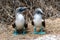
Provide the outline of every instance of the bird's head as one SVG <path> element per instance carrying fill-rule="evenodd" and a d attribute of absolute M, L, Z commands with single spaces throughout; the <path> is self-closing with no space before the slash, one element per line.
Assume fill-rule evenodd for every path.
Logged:
<path fill-rule="evenodd" d="M 19 7 L 16 9 L 16 13 L 21 12 L 19 13 L 23 12 L 29 8 L 25 7 Z"/>
<path fill-rule="evenodd" d="M 43 14 L 43 12 L 40 8 L 36 8 L 35 11 L 36 14 Z"/>

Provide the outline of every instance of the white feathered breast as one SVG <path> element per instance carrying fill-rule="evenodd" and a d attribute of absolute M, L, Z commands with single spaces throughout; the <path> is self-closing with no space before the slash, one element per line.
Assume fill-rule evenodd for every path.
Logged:
<path fill-rule="evenodd" d="M 23 28 L 24 26 L 25 20 L 23 15 L 22 14 L 18 14 L 17 12 L 15 23 L 16 23 L 16 28 L 19 29 Z"/>
<path fill-rule="evenodd" d="M 34 17 L 33 22 L 34 20 L 34 25 L 37 26 L 41 27 L 39 26 L 42 24 L 42 20 L 43 20 L 41 15 L 39 14 L 35 14 Z"/>

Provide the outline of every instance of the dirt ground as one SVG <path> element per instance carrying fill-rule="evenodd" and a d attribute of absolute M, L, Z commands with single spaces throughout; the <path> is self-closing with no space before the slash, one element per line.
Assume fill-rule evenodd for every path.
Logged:
<path fill-rule="evenodd" d="M 60 39 L 60 18 L 54 18 L 56 19 L 49 18 L 51 19 L 46 19 L 45 21 L 46 25 L 45 30 L 46 30 L 46 34 L 44 35 L 35 34 L 31 34 L 33 31 L 33 26 L 31 25 L 29 25 L 29 30 L 30 32 L 24 35 L 20 34 L 18 35 L 14 35 L 13 32 L 14 30 L 11 25 L 1 24 L 0 25 L 1 29 L 0 27 L 0 40 L 35 40 L 36 38 L 43 37 L 43 40 L 45 38 L 46 40 L 45 36 L 50 37 L 50 36 L 54 35 L 56 35 L 56 39 L 57 38 L 60 40 L 59 37 Z M 47 35 L 51 35 L 49 36 Z"/>

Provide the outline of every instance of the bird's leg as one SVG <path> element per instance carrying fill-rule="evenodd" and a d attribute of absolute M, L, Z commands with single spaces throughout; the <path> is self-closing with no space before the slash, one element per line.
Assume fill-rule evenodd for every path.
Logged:
<path fill-rule="evenodd" d="M 43 31 L 43 27 L 41 27 L 40 32 L 37 34 L 42 34 L 42 35 L 47 33 Z"/>
<path fill-rule="evenodd" d="M 34 27 L 34 32 L 36 32 L 36 27 Z"/>
<path fill-rule="evenodd" d="M 34 32 L 32 33 L 37 34 L 39 33 L 36 31 L 36 27 L 34 25 Z"/>
<path fill-rule="evenodd" d="M 17 28 L 16 30 L 16 26 L 15 29 L 13 33 L 14 35 L 18 35 L 19 34 Z"/>
<path fill-rule="evenodd" d="M 23 31 L 23 33 L 21 34 L 26 34 L 26 31 L 24 26 Z"/>

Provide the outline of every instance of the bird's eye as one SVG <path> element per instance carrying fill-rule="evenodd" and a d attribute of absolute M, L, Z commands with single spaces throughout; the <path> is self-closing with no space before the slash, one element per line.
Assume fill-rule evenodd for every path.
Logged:
<path fill-rule="evenodd" d="M 18 11 L 20 12 L 24 10 L 20 9 Z"/>
<path fill-rule="evenodd" d="M 39 11 L 37 11 L 37 14 L 43 14 Z"/>
<path fill-rule="evenodd" d="M 22 9 L 22 8 L 17 11 L 19 12 L 21 12 L 27 9 Z"/>

